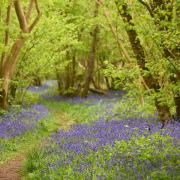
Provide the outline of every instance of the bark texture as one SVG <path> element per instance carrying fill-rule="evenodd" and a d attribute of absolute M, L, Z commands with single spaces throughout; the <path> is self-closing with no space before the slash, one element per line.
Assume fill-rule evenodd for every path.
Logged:
<path fill-rule="evenodd" d="M 22 6 L 22 1 L 20 0 L 16 0 L 12 2 L 11 2 L 7 9 L 7 13 L 6 24 L 10 29 L 10 23 L 12 7 L 14 7 L 15 11 L 19 24 L 21 32 L 20 35 L 14 43 L 9 51 L 10 52 L 4 52 L 2 53 L 0 73 L 2 81 L 0 95 L 0 107 L 4 109 L 7 109 L 8 103 L 8 97 L 10 82 L 15 70 L 18 59 L 19 53 L 20 55 L 21 50 L 24 46 L 26 39 L 24 35 L 23 37 L 23 33 L 31 33 L 31 32 L 38 22 L 41 15 L 38 5 L 38 1 L 36 0 L 29 0 L 29 5 L 28 10 L 26 15 Z M 30 19 L 32 12 L 34 6 L 37 12 L 37 15 L 32 24 L 27 23 Z M 5 32 L 5 39 L 4 43 L 5 47 L 8 46 L 9 40 L 9 32 L 7 29 Z"/>
<path fill-rule="evenodd" d="M 146 66 L 146 61 L 145 52 L 143 47 L 140 42 L 140 40 L 137 33 L 133 27 L 136 25 L 132 22 L 132 15 L 129 13 L 128 6 L 126 3 L 122 5 L 122 11 L 121 9 L 120 11 L 118 7 L 119 12 L 119 13 L 122 17 L 124 22 L 129 26 L 131 27 L 126 30 L 128 35 L 129 40 L 133 51 L 135 55 L 137 62 L 138 65 L 141 70 L 144 70 L 149 71 L 147 67 Z M 163 126 L 170 120 L 171 116 L 170 111 L 168 105 L 164 104 L 162 104 L 157 98 L 155 101 L 155 105 L 157 110 L 160 121 L 161 121 Z M 142 74 L 144 81 L 150 90 L 151 88 L 157 92 L 159 92 L 160 88 L 160 86 L 158 82 L 149 72 L 149 74 L 145 76 Z M 117 5 L 118 6 L 118 2 Z"/>

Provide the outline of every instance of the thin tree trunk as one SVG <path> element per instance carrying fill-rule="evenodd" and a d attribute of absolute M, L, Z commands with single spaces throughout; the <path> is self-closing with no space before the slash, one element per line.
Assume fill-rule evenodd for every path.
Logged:
<path fill-rule="evenodd" d="M 180 120 L 180 95 L 176 96 L 175 95 L 174 99 L 176 107 L 176 119 L 179 120 Z"/>
<path fill-rule="evenodd" d="M 92 82 L 94 67 L 96 53 L 96 49 L 97 45 L 98 37 L 99 26 L 97 25 L 95 25 L 95 27 L 92 33 L 92 38 L 93 36 L 91 48 L 90 55 L 87 66 L 87 70 L 86 74 L 87 73 L 85 78 L 85 82 L 83 86 L 83 89 L 81 93 L 81 97 L 87 97 L 91 82 Z M 98 15 L 99 4 L 96 1 L 96 7 L 94 17 L 97 17 Z"/>
<path fill-rule="evenodd" d="M 119 53 L 120 51 L 120 54 L 126 58 L 127 62 L 131 62 L 132 60 L 128 52 L 125 48 L 123 44 L 121 39 L 118 36 L 117 32 L 115 28 L 111 22 L 110 18 L 111 20 L 110 14 L 108 10 L 108 9 L 103 8 L 104 14 L 105 17 L 107 21 L 111 31 L 113 35 L 116 42 L 117 42 Z M 98 3 L 102 5 L 103 5 L 104 1 L 103 3 L 103 0 L 96 0 L 97 2 Z"/>
<path fill-rule="evenodd" d="M 110 90 L 111 88 L 110 83 L 108 77 L 105 76 L 105 80 L 107 88 Z"/>
<path fill-rule="evenodd" d="M 4 109 L 6 109 L 7 105 L 7 98 L 8 84 L 9 84 L 8 80 L 5 79 L 3 72 L 3 67 L 4 63 L 7 58 L 7 54 L 6 52 L 2 52 L 1 60 L 0 69 L 0 76 L 2 80 L 2 82 L 0 94 L 0 107 Z M 5 20 L 6 25 L 8 28 L 5 32 L 4 42 L 4 46 L 7 47 L 9 42 L 9 27 L 8 27 L 10 23 L 11 15 L 12 8 L 12 4 L 10 4 L 7 9 L 6 22 Z"/>
<path fill-rule="evenodd" d="M 37 86 L 42 86 L 42 82 L 40 76 L 39 78 L 38 76 L 34 78 L 34 85 Z"/>
<path fill-rule="evenodd" d="M 8 27 L 10 23 L 11 19 L 12 4 L 10 4 L 7 9 L 6 23 L 7 29 L 5 32 L 4 42 L 5 48 L 8 46 L 9 42 L 9 27 Z M 2 72 L 2 68 L 5 60 L 7 57 L 6 58 L 7 54 L 6 52 L 2 52 L 1 63 L 0 71 L 1 70 L 0 72 Z"/>
<path fill-rule="evenodd" d="M 70 70 L 70 65 L 69 63 L 66 67 L 66 71 L 65 82 L 65 90 L 68 90 L 70 87 L 71 83 Z"/>
<path fill-rule="evenodd" d="M 71 86 L 74 87 L 75 86 L 76 72 L 76 59 L 75 55 L 73 55 L 72 60 L 72 76 L 71 80 L 72 78 Z"/>
<path fill-rule="evenodd" d="M 16 96 L 17 85 L 15 84 L 11 84 L 10 89 L 10 93 L 13 98 L 14 100 Z"/>
<path fill-rule="evenodd" d="M 99 57 L 97 60 L 97 70 L 98 68 L 97 75 L 97 85 L 99 89 L 101 85 L 101 75 L 99 61 Z"/>

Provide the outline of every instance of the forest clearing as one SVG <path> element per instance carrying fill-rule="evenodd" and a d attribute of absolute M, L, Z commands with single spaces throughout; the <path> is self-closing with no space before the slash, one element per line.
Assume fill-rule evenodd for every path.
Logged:
<path fill-rule="evenodd" d="M 180 180 L 180 0 L 174 0 L 79 0 L 1 0 L 0 5 L 0 55 L 1 60 L 0 69 L 0 180 L 108 180 Z"/>

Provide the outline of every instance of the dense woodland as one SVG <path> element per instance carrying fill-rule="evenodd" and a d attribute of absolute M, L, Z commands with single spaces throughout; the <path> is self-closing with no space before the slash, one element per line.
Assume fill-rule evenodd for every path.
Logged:
<path fill-rule="evenodd" d="M 86 98 L 91 87 L 95 91 L 100 92 L 109 89 L 124 89 L 136 96 L 138 95 L 143 106 L 143 96 L 150 96 L 162 122 L 167 122 L 173 115 L 180 116 L 180 99 L 178 81 L 180 77 L 179 66 L 179 33 L 178 29 L 179 21 L 179 4 L 175 1 L 125 1 L 80 1 L 36 1 L 24 2 L 20 1 L 8 2 L 2 2 L 1 7 L 1 89 L 1 107 L 6 109 L 10 101 L 16 97 L 16 91 L 18 87 L 25 87 L 33 83 L 36 85 L 41 85 L 41 81 L 46 78 L 51 79 L 57 79 L 59 84 L 59 93 L 71 95 L 79 95 Z M 175 105 L 176 109 L 171 110 Z"/>
<path fill-rule="evenodd" d="M 121 102 L 122 107 L 129 107 L 135 103 L 134 109 L 144 113 L 143 118 L 151 116 L 155 113 L 156 119 L 156 123 L 160 123 L 160 129 L 165 129 L 172 123 L 179 128 L 180 110 L 180 0 L 22 0 L 0 0 L 0 57 L 1 61 L 0 68 L 0 110 L 2 118 L 11 111 L 11 108 L 22 108 L 31 106 L 39 101 L 36 93 L 30 93 L 29 88 L 34 87 L 39 88 L 43 87 L 45 82 L 57 82 L 56 87 L 51 87 L 51 94 L 53 90 L 54 95 L 61 97 L 59 101 L 63 102 L 64 98 L 79 99 L 79 101 L 88 101 L 89 96 L 95 94 L 97 101 L 99 97 L 113 96 L 119 101 L 113 93 L 120 92 L 129 100 Z M 115 175 L 102 176 L 102 179 L 117 179 Z M 159 179 L 175 179 L 180 176 L 165 176 Z M 117 108 L 113 118 L 122 112 L 122 108 Z M 73 175 L 68 171 L 74 179 L 83 178 L 86 176 Z M 89 179 L 95 179 L 99 176 L 91 176 L 86 174 Z M 148 179 L 151 175 L 138 178 L 140 179 Z M 32 180 L 42 176 L 32 176 Z M 121 179 L 131 179 L 128 175 Z M 149 132 L 153 128 L 148 125 Z M 73 111 L 73 107 L 69 106 L 68 108 Z M 134 122 L 132 116 L 130 122 Z M 178 154 L 179 150 L 173 150 Z M 64 179 L 72 177 L 68 175 Z M 58 105 L 60 110 L 63 107 Z M 104 106 L 101 102 L 99 106 Z M 82 113 L 79 109 L 75 110 Z M 49 179 L 48 174 L 45 178 Z M 0 120 L 0 124 L 4 122 Z M 145 139 L 143 143 L 147 143 Z M 130 144 L 125 147 L 132 146 Z"/>

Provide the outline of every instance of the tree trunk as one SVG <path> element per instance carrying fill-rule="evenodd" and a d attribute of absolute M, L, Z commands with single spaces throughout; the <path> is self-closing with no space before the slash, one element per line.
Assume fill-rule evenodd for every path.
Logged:
<path fill-rule="evenodd" d="M 7 109 L 8 101 L 7 102 L 8 98 L 8 93 L 9 83 L 9 79 L 3 79 L 1 92 L 0 93 L 0 106 L 1 108 L 6 110 Z"/>
<path fill-rule="evenodd" d="M 99 59 L 97 59 L 97 70 L 98 68 L 97 75 L 97 85 L 99 89 L 101 85 L 101 74 L 100 70 Z"/>
<path fill-rule="evenodd" d="M 176 96 L 178 97 L 174 97 L 174 99 L 176 107 L 176 119 L 179 120 L 180 120 L 180 96 Z"/>
<path fill-rule="evenodd" d="M 7 109 L 8 102 L 8 98 L 9 84 L 12 76 L 14 72 L 15 68 L 18 58 L 18 56 L 22 47 L 24 46 L 25 40 L 23 37 L 20 37 L 14 44 L 10 52 L 9 57 L 8 55 L 4 61 L 1 74 L 2 80 L 2 85 L 0 95 L 0 107 L 4 109 Z"/>
<path fill-rule="evenodd" d="M 58 83 L 58 88 L 60 96 L 64 90 L 65 84 L 64 83 L 62 74 L 58 72 L 58 69 L 56 69 L 56 75 Z"/>
<path fill-rule="evenodd" d="M 42 82 L 40 77 L 35 77 L 34 80 L 34 85 L 37 86 L 42 86 Z"/>
<path fill-rule="evenodd" d="M 92 38 L 93 36 L 91 48 L 90 55 L 87 66 L 87 70 L 85 79 L 85 83 L 84 83 L 82 92 L 81 93 L 81 97 L 87 97 L 91 82 L 92 82 L 94 67 L 95 60 L 96 50 L 98 38 L 97 35 L 98 35 L 99 27 L 98 25 L 95 25 L 95 27 L 92 33 Z M 99 4 L 96 1 L 96 7 L 94 17 L 97 17 L 98 15 Z"/>
<path fill-rule="evenodd" d="M 75 86 L 76 72 L 76 59 L 75 55 L 73 55 L 72 60 L 72 76 L 71 80 L 72 78 L 71 86 L 74 87 Z"/>
<path fill-rule="evenodd" d="M 105 78 L 106 85 L 109 91 L 111 88 L 110 83 L 108 77 L 106 75 Z"/>
<path fill-rule="evenodd" d="M 146 59 L 144 49 L 141 44 L 138 36 L 136 31 L 135 31 L 133 27 L 135 26 L 133 22 L 132 23 L 132 18 L 131 14 L 129 14 L 128 6 L 127 4 L 123 4 L 122 6 L 122 10 L 121 10 L 118 8 L 119 13 L 122 17 L 124 22 L 130 26 L 132 28 L 129 28 L 126 30 L 128 35 L 129 40 L 133 51 L 135 55 L 137 62 L 138 65 L 141 70 L 144 70 L 149 71 L 147 67 L 146 66 Z M 168 122 L 171 117 L 170 112 L 168 105 L 161 105 L 161 101 L 160 103 L 156 98 L 155 103 L 155 105 L 158 113 L 159 119 L 162 123 L 164 127 L 164 123 Z M 160 86 L 158 82 L 149 72 L 149 75 L 147 76 L 143 76 L 143 78 L 149 89 L 153 89 L 154 91 L 158 93 L 160 89 Z M 117 5 L 118 7 L 118 2 Z"/>
<path fill-rule="evenodd" d="M 8 94 L 10 81 L 12 77 L 18 60 L 18 56 L 21 50 L 25 43 L 26 39 L 23 35 L 20 35 L 20 36 L 14 43 L 12 47 L 9 52 L 3 52 L 2 54 L 0 74 L 2 79 L 1 91 L 0 94 L 0 107 L 4 109 L 7 109 L 8 101 Z M 36 25 L 41 15 L 38 5 L 38 1 L 30 0 L 29 1 L 29 5 L 27 14 L 26 15 L 22 6 L 22 2 L 20 0 L 17 0 L 10 2 L 10 6 L 8 6 L 7 11 L 6 25 L 10 25 L 11 6 L 14 5 L 16 15 L 19 23 L 20 29 L 22 33 L 30 33 Z M 28 22 L 32 13 L 33 6 L 34 4 L 38 15 L 37 16 L 32 23 L 33 24 L 28 24 Z M 8 44 L 9 38 L 9 31 L 5 30 L 5 46 L 9 45 Z"/>
<path fill-rule="evenodd" d="M 70 76 L 70 72 L 69 68 L 70 70 L 70 66 L 69 63 L 66 67 L 65 74 L 65 91 L 69 89 L 71 82 L 70 83 L 71 80 Z"/>
<path fill-rule="evenodd" d="M 7 27 L 8 27 L 6 31 L 5 32 L 4 42 L 4 46 L 7 47 L 9 43 L 9 26 L 11 19 L 12 4 L 10 4 L 7 9 L 7 11 L 6 22 L 5 22 Z M 0 72 L 2 72 L 3 64 L 5 60 L 7 57 L 7 53 L 6 52 L 2 52 L 1 61 Z"/>
<path fill-rule="evenodd" d="M 166 124 L 170 121 L 171 117 L 170 111 L 169 107 L 165 104 L 160 104 L 162 103 L 157 101 L 159 100 L 155 100 L 155 103 L 158 114 L 158 117 L 162 124 L 162 129 L 165 125 Z"/>
<path fill-rule="evenodd" d="M 166 30 L 167 32 L 169 28 L 167 24 L 168 23 L 163 23 L 168 21 L 169 23 L 173 21 L 174 8 L 174 2 L 170 0 L 166 0 L 156 1 L 154 0 L 152 4 L 151 5 L 151 10 L 153 17 L 156 16 L 156 18 L 154 18 L 154 22 L 161 32 L 166 33 Z M 173 49 L 169 49 L 166 47 L 164 47 L 164 56 L 168 61 L 169 57 L 175 64 L 176 60 L 178 62 L 180 58 L 180 55 L 178 49 L 178 45 L 176 45 Z M 175 104 L 176 108 L 176 117 L 177 119 L 180 118 L 180 94 L 175 94 L 174 99 Z M 174 67 L 174 72 L 173 72 L 176 76 L 177 77 L 170 78 L 171 82 L 171 83 L 176 84 L 180 81 L 180 72 L 178 68 Z M 165 12 L 167 13 L 163 14 L 160 12 L 162 11 Z M 172 63 L 171 64 L 172 66 Z"/>
<path fill-rule="evenodd" d="M 111 88 L 109 89 L 114 90 L 115 90 L 115 78 L 111 77 Z"/>
<path fill-rule="evenodd" d="M 10 89 L 10 93 L 13 99 L 15 99 L 16 95 L 17 85 L 15 84 L 11 84 Z"/>
<path fill-rule="evenodd" d="M 163 23 L 166 22 L 172 22 L 176 20 L 177 19 L 176 15 L 176 11 L 180 13 L 179 9 L 176 9 L 176 1 L 166 0 L 162 0 L 160 1 L 154 0 L 149 4 L 142 0 L 139 0 L 139 1 L 149 12 L 154 21 L 155 26 L 156 25 L 160 32 L 166 33 L 166 32 L 169 28 L 167 23 Z M 176 74 L 176 78 L 173 77 L 170 79 L 173 84 L 177 84 L 180 79 L 180 72 L 178 68 L 177 69 L 173 63 L 177 61 L 177 64 L 180 57 L 180 54 L 178 48 L 178 43 L 177 46 L 172 49 L 169 50 L 166 46 L 165 48 L 164 46 L 163 55 L 168 61 L 170 57 L 173 61 L 174 62 L 169 61 L 172 66 L 173 64 L 174 72 L 172 72 Z M 176 117 L 179 118 L 180 118 L 180 94 L 175 94 L 174 99 L 174 100 L 176 107 Z M 162 13 L 162 12 L 166 12 L 167 13 Z M 179 18 L 179 13 L 178 16 Z"/>

